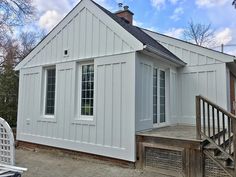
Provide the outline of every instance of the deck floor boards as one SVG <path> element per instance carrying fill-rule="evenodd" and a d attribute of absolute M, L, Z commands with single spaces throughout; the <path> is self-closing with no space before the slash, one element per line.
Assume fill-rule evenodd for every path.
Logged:
<path fill-rule="evenodd" d="M 145 136 L 164 137 L 171 138 L 182 139 L 197 140 L 196 135 L 196 128 L 195 126 L 179 125 L 174 125 L 176 126 L 171 126 L 159 128 L 153 128 L 155 129 L 139 132 L 138 131 L 137 135 Z"/>

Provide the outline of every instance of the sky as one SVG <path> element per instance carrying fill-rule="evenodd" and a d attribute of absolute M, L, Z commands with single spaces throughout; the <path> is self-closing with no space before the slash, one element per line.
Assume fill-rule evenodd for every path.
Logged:
<path fill-rule="evenodd" d="M 221 44 L 227 45 L 236 44 L 236 10 L 232 5 L 232 0 L 95 0 L 96 2 L 113 12 L 117 11 L 119 2 L 129 6 L 129 8 L 134 14 L 134 25 L 138 26 L 174 37 L 183 39 L 183 32 L 191 18 L 195 23 L 210 24 L 214 32 L 214 38 L 215 42 L 213 47 L 216 46 L 214 49 L 218 50 Z M 30 27 L 33 29 L 40 28 L 48 32 L 77 4 L 80 0 L 32 0 L 38 11 L 38 20 Z M 236 56 L 236 46 L 232 47 L 226 47 L 225 51 Z M 31 29 L 28 26 L 27 29 Z"/>

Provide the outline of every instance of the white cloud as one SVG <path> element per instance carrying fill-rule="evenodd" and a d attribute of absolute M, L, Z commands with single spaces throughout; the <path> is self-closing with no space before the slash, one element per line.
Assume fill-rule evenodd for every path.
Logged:
<path fill-rule="evenodd" d="M 45 3 L 45 0 L 34 0 L 33 2 L 39 13 L 40 14 L 38 24 L 42 29 L 47 29 L 45 30 L 50 31 L 66 14 L 72 9 L 75 4 L 71 2 L 68 0 L 62 0 L 55 2 L 55 0 L 47 0 Z M 46 2 L 46 6 L 45 4 Z"/>
<path fill-rule="evenodd" d="M 156 8 L 159 9 L 164 6 L 166 6 L 164 5 L 168 2 L 172 4 L 172 5 L 176 5 L 179 1 L 180 2 L 184 0 L 149 0 L 151 1 L 151 5 Z"/>
<path fill-rule="evenodd" d="M 184 29 L 182 28 L 172 28 L 163 33 L 166 35 L 172 37 L 181 39 L 183 35 Z"/>
<path fill-rule="evenodd" d="M 105 8 L 110 10 L 114 10 L 109 4 L 107 0 L 94 0 L 94 1 Z M 123 0 L 122 1 L 123 3 Z"/>
<path fill-rule="evenodd" d="M 137 21 L 134 19 L 133 21 L 133 25 L 138 27 L 146 29 L 152 31 L 157 31 L 157 28 L 156 28 L 152 26 L 146 26 L 143 22 Z"/>
<path fill-rule="evenodd" d="M 49 31 L 61 20 L 63 16 L 58 13 L 57 11 L 53 10 L 49 10 L 47 11 L 40 17 L 39 22 L 39 26 L 42 28 L 47 30 L 48 31 Z"/>
<path fill-rule="evenodd" d="M 34 0 L 33 2 L 35 6 L 40 11 L 38 12 L 44 13 L 49 10 L 55 10 L 61 13 L 62 14 L 67 13 L 72 7 L 72 2 L 71 4 L 69 0 L 59 0 L 61 1 L 50 0 L 44 1 L 46 0 Z"/>
<path fill-rule="evenodd" d="M 169 1 L 173 4 L 178 4 L 176 3 L 180 0 L 171 0 Z"/>
<path fill-rule="evenodd" d="M 133 23 L 134 26 L 142 27 L 143 25 L 143 23 L 139 21 L 136 21 L 134 18 Z"/>
<path fill-rule="evenodd" d="M 224 28 L 224 29 L 215 33 L 215 37 L 214 42 L 215 40 L 216 45 L 227 44 L 232 41 L 233 37 L 233 33 L 232 29 L 228 28 Z"/>
<path fill-rule="evenodd" d="M 161 9 L 159 8 L 165 4 L 165 0 L 151 0 L 151 2 L 152 6 L 158 9 Z"/>
<path fill-rule="evenodd" d="M 173 21 L 177 21 L 180 20 L 180 16 L 184 13 L 184 11 L 182 7 L 179 7 L 175 9 L 173 13 L 170 17 L 170 19 L 175 20 Z"/>
<path fill-rule="evenodd" d="M 225 3 L 229 3 L 232 1 L 228 0 L 196 0 L 196 4 L 200 7 L 208 7 L 221 6 L 227 4 Z"/>
<path fill-rule="evenodd" d="M 35 0 L 34 3 L 38 10 L 41 15 L 39 18 L 38 24 L 40 27 L 49 31 L 69 12 L 72 8 L 80 2 L 80 0 L 74 0 L 73 2 L 69 0 L 62 0 L 55 2 L 55 0 L 47 0 L 47 5 L 45 5 L 45 1 L 43 0 Z M 112 8 L 108 5 L 107 0 L 95 0 L 97 3 L 105 7 L 106 8 L 110 9 Z"/>

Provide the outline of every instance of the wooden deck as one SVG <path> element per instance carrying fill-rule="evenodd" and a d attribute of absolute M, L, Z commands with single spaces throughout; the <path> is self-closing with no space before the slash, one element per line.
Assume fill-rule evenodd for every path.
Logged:
<path fill-rule="evenodd" d="M 176 126 L 171 126 L 159 128 L 155 128 L 151 130 L 140 132 L 136 133 L 136 135 L 143 136 L 147 136 L 158 137 L 174 139 L 190 140 L 192 141 L 197 140 L 196 129 L 196 127 L 195 126 L 179 125 L 174 125 Z"/>
<path fill-rule="evenodd" d="M 202 140 L 197 140 L 196 131 L 196 127 L 192 126 L 178 125 L 159 128 L 155 128 L 151 130 L 136 133 L 137 147 L 137 154 L 138 160 L 136 164 L 138 168 L 146 168 L 156 170 L 160 173 L 167 175 L 178 177 L 196 177 L 201 176 L 203 170 L 202 161 Z"/>

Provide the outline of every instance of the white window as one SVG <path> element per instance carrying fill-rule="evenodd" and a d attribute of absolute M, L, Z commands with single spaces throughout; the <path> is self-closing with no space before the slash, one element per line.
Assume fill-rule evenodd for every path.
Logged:
<path fill-rule="evenodd" d="M 166 74 L 165 70 L 154 68 L 153 71 L 153 124 L 161 124 L 166 123 Z"/>
<path fill-rule="evenodd" d="M 80 71 L 81 72 L 80 77 L 80 85 L 81 90 L 80 93 L 80 114 L 82 119 L 85 118 L 92 118 L 94 114 L 94 65 L 92 64 L 81 64 Z"/>
<path fill-rule="evenodd" d="M 166 113 L 165 109 L 166 103 L 165 98 L 166 100 L 166 86 L 165 84 L 166 80 L 165 71 L 161 70 L 160 70 L 159 74 L 160 80 L 159 85 L 160 83 L 159 90 L 160 95 L 159 93 L 160 105 L 160 123 L 162 123 L 166 122 Z"/>
<path fill-rule="evenodd" d="M 153 123 L 156 124 L 158 123 L 158 112 L 157 108 L 158 100 L 158 90 L 157 92 L 158 84 L 158 71 L 155 67 L 153 73 Z"/>
<path fill-rule="evenodd" d="M 53 116 L 55 113 L 55 95 L 56 79 L 56 71 L 55 67 L 49 67 L 51 68 L 46 68 L 45 71 L 45 103 L 44 114 L 46 115 Z"/>

